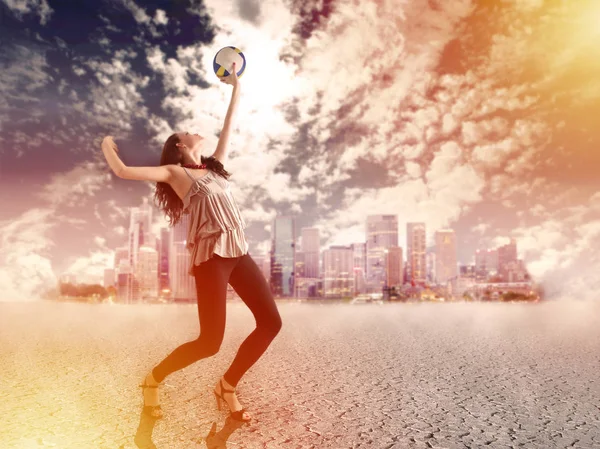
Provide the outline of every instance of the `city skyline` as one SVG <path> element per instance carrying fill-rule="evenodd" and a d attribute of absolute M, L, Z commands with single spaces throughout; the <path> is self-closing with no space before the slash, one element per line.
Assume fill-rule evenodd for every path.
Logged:
<path fill-rule="evenodd" d="M 365 216 L 365 241 L 342 245 L 321 246 L 320 229 L 313 227 L 297 228 L 295 215 L 277 216 L 272 222 L 271 247 L 267 253 L 253 255 L 276 297 L 334 298 L 339 297 L 352 297 L 365 293 L 381 294 L 389 288 L 400 288 L 404 285 L 453 287 L 448 291 L 464 291 L 493 279 L 504 282 L 533 282 L 522 259 L 518 258 L 517 242 L 513 237 L 507 244 L 494 248 L 477 249 L 468 264 L 461 263 L 457 257 L 456 233 L 451 229 L 433 230 L 435 246 L 426 248 L 427 234 L 425 223 L 406 222 L 407 239 L 405 248 L 398 244 L 398 229 L 401 224 L 396 214 Z M 112 266 L 106 266 L 103 271 L 103 287 L 115 289 L 117 300 L 127 302 L 140 302 L 168 297 L 175 302 L 193 300 L 196 294 L 194 278 L 189 275 L 190 261 L 186 241 L 189 216 L 184 214 L 175 226 L 161 228 L 159 237 L 147 230 L 151 214 L 148 202 L 144 201 L 142 205 L 130 209 L 130 227 L 126 244 L 115 249 Z M 61 282 L 77 283 L 75 273 L 64 273 L 59 278 Z"/>

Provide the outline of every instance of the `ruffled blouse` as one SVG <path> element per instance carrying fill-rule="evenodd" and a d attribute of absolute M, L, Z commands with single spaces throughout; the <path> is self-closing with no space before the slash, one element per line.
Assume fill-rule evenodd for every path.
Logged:
<path fill-rule="evenodd" d="M 228 180 L 210 170 L 202 177 L 194 178 L 187 169 L 183 167 L 190 178 L 194 181 L 189 191 L 183 199 L 183 214 L 190 214 L 186 245 L 191 255 L 188 274 L 192 276 L 194 267 L 211 258 L 214 253 L 222 257 L 237 257 L 245 255 L 248 250 L 248 244 L 245 238 L 244 231 L 246 224 L 233 197 Z"/>

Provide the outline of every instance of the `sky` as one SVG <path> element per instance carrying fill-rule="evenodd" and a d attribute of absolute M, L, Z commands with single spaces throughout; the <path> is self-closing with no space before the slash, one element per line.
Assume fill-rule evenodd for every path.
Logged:
<path fill-rule="evenodd" d="M 68 271 L 84 282 L 101 282 L 104 268 L 112 266 L 114 249 L 126 243 L 130 207 L 141 206 L 144 196 L 152 202 L 154 183 L 119 179 L 111 174 L 100 149 L 101 138 L 111 134 L 119 146 L 121 159 L 128 165 L 158 165 L 163 142 L 174 131 L 190 131 L 206 137 L 203 155 L 213 154 L 232 88 L 219 82 L 211 67 L 215 52 L 230 44 L 243 50 L 247 63 L 227 167 L 234 195 L 249 226 L 246 231 L 252 255 L 263 256 L 269 248 L 271 220 L 278 214 L 295 214 L 298 227 L 319 226 L 324 246 L 364 242 L 367 214 L 398 214 L 400 244 L 406 248 L 406 222 L 425 221 L 429 247 L 438 228 L 456 230 L 459 263 L 473 263 L 476 248 L 493 248 L 516 238 L 519 254 L 533 277 L 554 298 L 597 299 L 600 286 L 600 134 L 596 125 L 600 108 L 600 2 L 593 0 L 449 0 L 181 1 L 102 0 L 71 2 L 44 0 L 0 0 L 0 276 L 1 300 L 32 300 Z M 169 224 L 156 208 L 154 230 Z"/>

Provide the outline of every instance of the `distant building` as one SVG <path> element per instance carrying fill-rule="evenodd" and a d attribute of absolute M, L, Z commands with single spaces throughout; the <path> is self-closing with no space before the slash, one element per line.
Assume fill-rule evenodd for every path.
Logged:
<path fill-rule="evenodd" d="M 134 279 L 133 273 L 129 264 L 126 259 L 121 261 L 117 269 L 117 278 L 116 282 L 117 298 L 118 301 L 124 303 L 130 303 L 133 301 Z"/>
<path fill-rule="evenodd" d="M 354 295 L 354 262 L 353 264 L 354 254 L 352 246 L 332 246 L 323 252 L 323 271 L 324 275 L 323 280 L 324 297 L 329 298 L 333 298 L 350 297 Z"/>
<path fill-rule="evenodd" d="M 169 253 L 169 278 L 172 298 L 176 301 L 193 301 L 197 298 L 196 289 L 195 278 L 188 273 L 191 258 L 187 243 L 187 231 L 189 226 L 190 214 L 183 214 L 180 220 L 171 229 L 171 239 Z"/>
<path fill-rule="evenodd" d="M 296 280 L 300 278 L 302 278 L 306 277 L 305 253 L 301 251 L 296 251 L 295 256 L 295 267 L 294 271 Z"/>
<path fill-rule="evenodd" d="M 354 288 L 355 294 L 361 294 L 366 292 L 366 266 L 367 262 L 366 251 L 366 243 L 352 243 L 354 266 Z"/>
<path fill-rule="evenodd" d="M 387 249 L 386 268 L 386 283 L 388 287 L 399 286 L 403 285 L 403 275 L 404 271 L 403 264 L 403 252 L 401 247 L 392 246 Z"/>
<path fill-rule="evenodd" d="M 122 261 L 127 262 L 125 263 L 130 264 L 129 259 L 129 248 L 125 246 L 126 247 L 121 247 L 116 249 L 115 251 L 114 264 L 115 269 L 116 269 L 120 266 Z"/>
<path fill-rule="evenodd" d="M 519 259 L 518 260 L 509 262 L 505 265 L 504 270 L 506 282 L 511 283 L 520 283 L 529 281 L 530 277 L 523 261 Z"/>
<path fill-rule="evenodd" d="M 262 272 L 265 277 L 265 278 L 270 284 L 270 270 L 271 272 L 270 266 L 271 260 L 270 262 L 270 257 L 263 257 L 262 260 L 262 265 L 260 265 Z"/>
<path fill-rule="evenodd" d="M 475 262 L 476 278 L 479 280 L 486 280 L 489 276 L 493 276 L 497 274 L 498 270 L 498 253 L 497 249 L 477 249 L 475 253 Z"/>
<path fill-rule="evenodd" d="M 451 296 L 455 299 L 463 299 L 464 295 L 472 290 L 476 283 L 474 277 L 468 277 L 456 276 L 450 280 L 450 288 L 449 288 Z M 473 272 L 474 275 L 474 269 Z"/>
<path fill-rule="evenodd" d="M 441 284 L 445 284 L 451 279 L 457 276 L 457 259 L 456 238 L 454 230 L 448 229 L 450 230 L 440 230 L 435 232 L 436 256 L 436 271 L 437 283 Z"/>
<path fill-rule="evenodd" d="M 517 263 L 517 246 L 515 238 L 511 238 L 509 243 L 505 245 L 498 247 L 498 272 L 502 280 L 508 281 L 509 273 L 508 275 L 509 268 L 509 264 L 513 264 Z"/>
<path fill-rule="evenodd" d="M 425 284 L 427 275 L 426 254 L 426 230 L 425 223 L 407 223 L 407 282 L 413 285 L 421 285 Z"/>
<path fill-rule="evenodd" d="M 459 270 L 459 276 L 463 278 L 467 278 L 471 279 L 476 280 L 476 266 L 474 265 L 460 265 Z"/>
<path fill-rule="evenodd" d="M 171 230 L 168 228 L 162 228 L 160 234 L 160 240 L 158 245 L 159 249 L 158 274 L 159 278 L 158 285 L 159 283 L 159 289 L 161 296 L 170 296 L 169 264 L 171 241 Z"/>
<path fill-rule="evenodd" d="M 145 245 L 139 248 L 138 262 L 135 273 L 136 280 L 138 281 L 139 287 L 139 295 L 141 299 L 148 298 L 158 298 L 158 282 L 159 278 L 158 273 L 158 254 L 154 248 Z"/>
<path fill-rule="evenodd" d="M 318 228 L 311 227 L 313 228 L 302 228 L 301 232 L 302 242 L 302 248 L 304 267 L 304 271 L 301 277 L 314 278 L 319 278 L 320 274 L 319 269 L 320 245 L 320 233 Z"/>
<path fill-rule="evenodd" d="M 427 280 L 430 284 L 434 284 L 437 282 L 436 271 L 436 255 L 435 251 L 430 251 L 426 253 L 427 276 Z"/>
<path fill-rule="evenodd" d="M 381 293 L 386 281 L 385 260 L 385 250 L 393 246 L 398 246 L 398 219 L 397 215 L 368 215 L 366 225 L 367 271 L 367 287 L 370 292 Z"/>
<path fill-rule="evenodd" d="M 277 296 L 292 297 L 295 291 L 294 283 L 295 245 L 296 241 L 295 228 L 295 219 L 291 216 L 278 216 L 273 220 L 272 229 L 271 268 L 271 274 L 270 278 L 272 293 Z"/>
<path fill-rule="evenodd" d="M 152 214 L 152 210 L 147 198 L 144 198 L 142 207 L 134 207 L 130 209 L 129 243 L 128 241 L 129 253 L 129 263 L 134 270 L 136 266 L 140 247 L 144 245 L 153 246 L 154 242 L 152 240 L 151 232 Z"/>

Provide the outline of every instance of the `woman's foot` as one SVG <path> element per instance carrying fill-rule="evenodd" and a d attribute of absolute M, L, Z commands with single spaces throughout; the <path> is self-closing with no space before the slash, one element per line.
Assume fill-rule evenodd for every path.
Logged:
<path fill-rule="evenodd" d="M 245 411 L 237 398 L 234 387 L 227 383 L 223 377 L 216 384 L 214 391 L 219 402 L 219 398 L 225 401 L 229 406 L 232 418 L 242 421 L 249 421 L 251 417 L 248 412 Z"/>
<path fill-rule="evenodd" d="M 159 404 L 158 395 L 158 388 L 159 384 L 152 375 L 152 371 L 144 378 L 144 383 L 140 385 L 143 389 L 144 405 L 144 413 L 153 418 L 157 419 L 163 416 L 161 408 Z"/>

